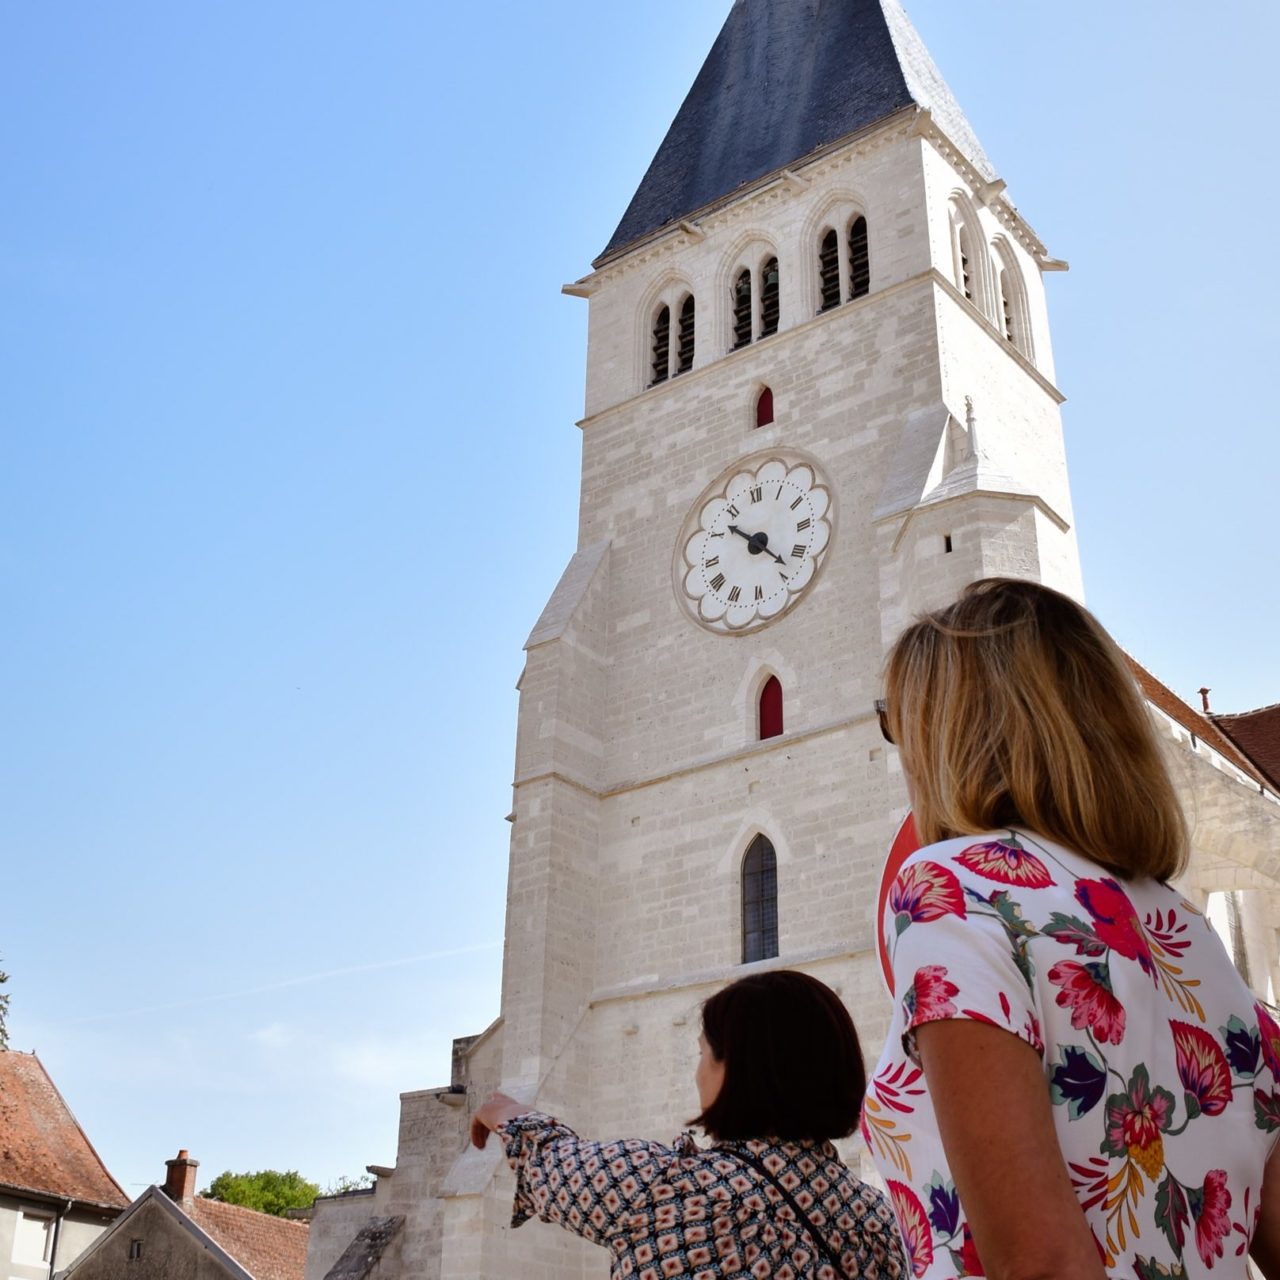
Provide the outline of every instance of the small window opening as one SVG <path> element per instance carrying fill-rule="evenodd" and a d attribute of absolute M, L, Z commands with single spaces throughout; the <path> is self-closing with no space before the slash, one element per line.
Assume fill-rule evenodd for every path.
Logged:
<path fill-rule="evenodd" d="M 779 285 L 780 281 L 778 259 L 774 257 L 769 259 L 764 266 L 761 295 L 762 311 L 761 337 L 765 337 L 777 332 L 779 323 L 780 311 Z"/>
<path fill-rule="evenodd" d="M 681 308 L 676 372 L 677 376 L 687 371 L 692 367 L 695 347 L 695 299 L 691 294 L 684 302 Z"/>
<path fill-rule="evenodd" d="M 836 232 L 833 228 L 825 234 L 821 243 L 819 260 L 821 299 L 820 311 L 825 311 L 839 305 L 840 299 L 839 258 L 839 240 Z"/>
<path fill-rule="evenodd" d="M 734 287 L 734 349 L 747 345 L 752 341 L 752 284 L 750 270 L 744 270 L 738 277 Z"/>
<path fill-rule="evenodd" d="M 664 305 L 658 313 L 653 328 L 652 359 L 652 386 L 663 382 L 668 378 L 671 325 L 670 308 Z"/>
<path fill-rule="evenodd" d="M 961 224 L 958 233 L 958 245 L 960 284 L 966 300 L 974 301 L 974 296 L 969 239 L 967 228 Z"/>
<path fill-rule="evenodd" d="M 129 1260 L 136 1260 L 141 1258 L 143 1253 L 143 1240 L 139 1238 L 135 1238 L 130 1241 L 128 1256 Z"/>
<path fill-rule="evenodd" d="M 765 387 L 759 394 L 756 404 L 756 427 L 758 428 L 772 424 L 774 420 L 774 412 L 773 393 L 770 387 Z"/>
<path fill-rule="evenodd" d="M 869 293 L 870 278 L 867 224 L 865 216 L 859 216 L 852 222 L 849 233 L 850 269 L 850 299 L 856 299 Z"/>
<path fill-rule="evenodd" d="M 1001 270 L 999 279 L 1004 337 L 1009 343 L 1014 343 L 1014 323 L 1012 305 L 1008 285 L 1007 271 Z"/>
<path fill-rule="evenodd" d="M 749 847 L 743 862 L 742 885 L 743 964 L 778 956 L 777 893 L 776 855 L 770 840 L 759 834 Z"/>
<path fill-rule="evenodd" d="M 952 535 L 948 534 L 944 536 L 944 553 L 951 553 L 953 549 Z"/>
<path fill-rule="evenodd" d="M 759 701 L 758 716 L 759 738 L 763 740 L 781 735 L 784 731 L 783 722 L 783 693 L 781 684 L 776 676 L 770 676 L 763 686 Z"/>

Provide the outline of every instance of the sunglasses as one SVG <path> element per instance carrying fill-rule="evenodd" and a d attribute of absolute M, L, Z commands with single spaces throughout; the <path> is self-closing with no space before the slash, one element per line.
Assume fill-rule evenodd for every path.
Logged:
<path fill-rule="evenodd" d="M 887 705 L 885 699 L 875 699 L 874 706 L 878 718 L 880 730 L 885 741 L 892 745 L 896 745 L 889 728 Z"/>

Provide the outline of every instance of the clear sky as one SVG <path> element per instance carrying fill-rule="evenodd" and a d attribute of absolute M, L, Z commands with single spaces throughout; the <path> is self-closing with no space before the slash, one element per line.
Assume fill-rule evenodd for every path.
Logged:
<path fill-rule="evenodd" d="M 5 605 L 0 693 L 0 854 L 6 873 L 0 963 L 10 974 L 12 1047 L 38 1051 L 112 1171 L 136 1195 L 183 1145 L 201 1162 L 201 1186 L 222 1169 L 295 1168 L 323 1183 L 395 1159 L 397 1092 L 447 1083 L 449 1038 L 479 1031 L 496 1015 L 520 647 L 574 547 L 586 304 L 558 293 L 603 248 L 728 10 L 728 0 L 624 8 L 580 0 L 527 3 L 27 4 L 0 5 L 0 300 L 0 567 Z M 1276 181 L 1273 96 L 1280 9 L 1266 2 L 914 0 L 911 14 L 1023 213 L 1072 272 L 1047 281 L 1087 597 L 1120 640 L 1188 700 L 1206 683 L 1218 711 L 1280 700 L 1275 559 Z"/>

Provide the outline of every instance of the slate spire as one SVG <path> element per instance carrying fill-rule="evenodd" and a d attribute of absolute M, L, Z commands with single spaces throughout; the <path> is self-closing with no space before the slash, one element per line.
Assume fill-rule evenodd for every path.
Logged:
<path fill-rule="evenodd" d="M 977 139 L 898 0 L 736 0 L 709 55 L 600 260 L 606 259 L 635 241 L 767 175 L 797 163 L 814 150 L 833 143 L 914 103 L 931 111 L 940 127 L 987 180 L 996 176 Z"/>

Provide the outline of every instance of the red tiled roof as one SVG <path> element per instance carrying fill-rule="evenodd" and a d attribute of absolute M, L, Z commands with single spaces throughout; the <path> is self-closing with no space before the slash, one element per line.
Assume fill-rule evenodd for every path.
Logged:
<path fill-rule="evenodd" d="M 1280 787 L 1280 703 L 1241 713 L 1212 715 L 1212 721 L 1267 775 L 1273 787 Z"/>
<path fill-rule="evenodd" d="M 1261 775 L 1257 766 L 1212 722 L 1181 699 L 1127 653 L 1126 658 L 1144 696 L 1166 714 L 1260 784 L 1274 785 Z"/>
<path fill-rule="evenodd" d="M 181 1203 L 181 1207 L 199 1227 L 258 1280 L 304 1280 L 309 1224 L 263 1213 L 245 1207 L 199 1197 Z"/>
<path fill-rule="evenodd" d="M 0 1050 L 0 1185 L 72 1200 L 85 1204 L 125 1209 L 130 1199 L 109 1173 L 35 1054 Z"/>

